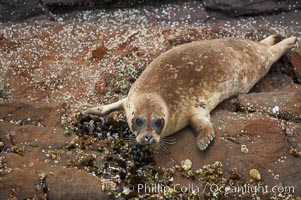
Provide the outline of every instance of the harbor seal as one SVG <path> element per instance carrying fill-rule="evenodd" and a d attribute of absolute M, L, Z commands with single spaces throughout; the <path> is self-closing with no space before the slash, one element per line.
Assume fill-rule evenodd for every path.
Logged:
<path fill-rule="evenodd" d="M 222 101 L 232 96 L 248 92 L 258 81 L 266 75 L 272 64 L 278 60 L 286 51 L 293 47 L 297 37 L 291 37 L 283 40 L 277 44 L 277 36 L 273 35 L 259 42 L 255 42 L 247 39 L 231 38 L 216 39 L 193 42 L 177 46 L 157 57 L 145 70 L 132 86 L 126 98 L 114 103 L 88 109 L 83 113 L 101 116 L 117 110 L 124 110 L 131 130 L 135 134 L 137 142 L 141 144 L 146 143 L 160 143 L 160 139 L 170 135 L 189 125 L 193 128 L 196 134 L 198 148 L 204 151 L 215 137 L 213 126 L 210 120 L 210 112 Z"/>

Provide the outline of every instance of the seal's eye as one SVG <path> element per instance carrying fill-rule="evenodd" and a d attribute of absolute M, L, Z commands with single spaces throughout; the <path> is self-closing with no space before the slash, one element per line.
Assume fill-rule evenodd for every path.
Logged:
<path fill-rule="evenodd" d="M 134 129 L 137 133 L 141 132 L 145 127 L 146 129 L 146 123 L 145 119 L 137 117 L 138 118 L 133 118 L 132 121 L 133 127 L 132 125 L 133 131 Z"/>
<path fill-rule="evenodd" d="M 161 127 L 162 126 L 163 120 L 161 119 L 157 119 L 154 121 L 154 125 L 157 127 Z"/>
<path fill-rule="evenodd" d="M 164 119 L 162 118 L 156 118 L 158 119 L 154 119 L 152 122 L 152 126 L 153 130 L 154 130 L 158 133 L 162 133 L 161 132 L 164 126 Z"/>
<path fill-rule="evenodd" d="M 143 120 L 140 118 L 136 118 L 135 121 L 136 126 L 137 126 L 141 127 L 143 124 Z"/>

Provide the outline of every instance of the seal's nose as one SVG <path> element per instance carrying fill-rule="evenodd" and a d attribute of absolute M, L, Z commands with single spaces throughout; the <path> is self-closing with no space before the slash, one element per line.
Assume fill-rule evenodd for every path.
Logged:
<path fill-rule="evenodd" d="M 153 139 L 152 135 L 146 135 L 145 134 L 144 139 L 146 142 L 151 142 L 152 138 Z"/>

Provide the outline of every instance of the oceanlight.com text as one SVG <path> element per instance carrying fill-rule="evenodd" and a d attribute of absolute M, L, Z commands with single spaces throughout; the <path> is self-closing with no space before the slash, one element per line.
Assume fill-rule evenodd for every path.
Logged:
<path fill-rule="evenodd" d="M 248 194 L 255 195 L 264 193 L 283 194 L 294 194 L 295 190 L 294 186 L 281 186 L 277 185 L 273 186 L 263 185 L 255 185 L 245 184 L 241 186 L 230 186 L 226 185 L 224 186 L 220 186 L 216 184 L 212 184 L 198 185 L 191 184 L 184 186 L 179 185 L 181 184 L 175 184 L 173 187 L 159 184 L 139 184 L 135 186 L 133 185 L 128 185 L 127 189 L 136 191 L 139 193 L 159 193 L 168 194 L 172 191 L 179 193 L 186 193 L 201 194 L 211 192 L 209 193 L 216 194 L 222 193 L 227 194 L 243 194 L 241 195 Z"/>

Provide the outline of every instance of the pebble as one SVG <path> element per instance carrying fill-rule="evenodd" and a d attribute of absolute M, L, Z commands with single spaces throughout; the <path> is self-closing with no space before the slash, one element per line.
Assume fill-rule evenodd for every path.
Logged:
<path fill-rule="evenodd" d="M 249 173 L 250 176 L 253 180 L 257 181 L 261 180 L 261 176 L 260 172 L 256 169 L 251 169 Z"/>

